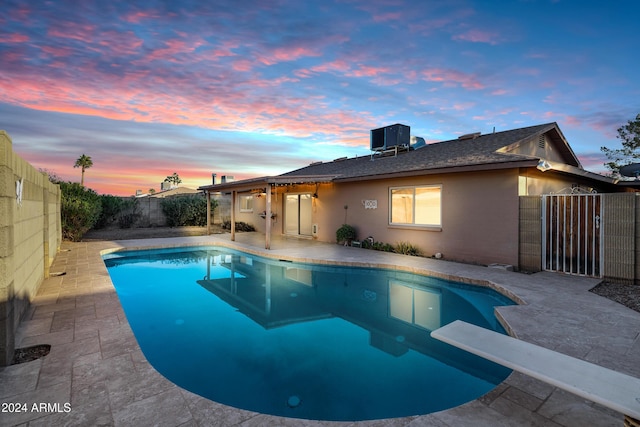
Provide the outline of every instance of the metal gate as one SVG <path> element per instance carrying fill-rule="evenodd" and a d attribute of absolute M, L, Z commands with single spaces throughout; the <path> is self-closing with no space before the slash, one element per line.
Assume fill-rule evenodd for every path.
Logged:
<path fill-rule="evenodd" d="M 598 277 L 602 277 L 603 271 L 603 229 L 602 225 L 603 209 L 603 200 L 601 194 L 566 194 L 564 195 L 543 195 L 542 202 L 542 262 L 544 270 L 557 271 L 571 274 Z"/>

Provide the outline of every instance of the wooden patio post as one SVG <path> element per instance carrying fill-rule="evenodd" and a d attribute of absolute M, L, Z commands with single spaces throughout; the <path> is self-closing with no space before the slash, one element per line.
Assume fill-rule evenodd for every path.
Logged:
<path fill-rule="evenodd" d="M 211 195 L 210 191 L 207 190 L 206 194 L 206 198 L 207 206 L 206 204 L 207 210 L 206 208 L 207 216 L 207 225 L 206 234 L 209 235 L 211 234 Z"/>
<path fill-rule="evenodd" d="M 230 226 L 231 232 L 231 241 L 235 241 L 235 217 L 236 195 L 236 191 L 232 189 L 231 207 L 230 212 L 231 210 L 231 222 Z"/>
<path fill-rule="evenodd" d="M 271 184 L 267 184 L 266 189 L 266 212 L 265 218 L 266 222 L 265 233 L 265 249 L 270 249 L 271 233 L 271 216 L 272 208 L 271 203 L 272 195 Z"/>

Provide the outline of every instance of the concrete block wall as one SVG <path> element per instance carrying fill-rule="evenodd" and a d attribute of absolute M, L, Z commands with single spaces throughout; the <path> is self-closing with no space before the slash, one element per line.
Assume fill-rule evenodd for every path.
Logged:
<path fill-rule="evenodd" d="M 541 270 L 542 264 L 542 239 L 541 226 L 542 222 L 541 217 L 541 200 L 540 196 L 521 196 L 519 200 L 519 264 L 518 268 L 522 271 L 533 272 L 537 272 Z"/>
<path fill-rule="evenodd" d="M 13 152 L 12 140 L 6 132 L 0 130 L 0 366 L 10 363 L 15 345 L 14 335 L 21 317 L 36 294 L 44 278 L 48 276 L 50 266 L 60 246 L 62 238 L 60 219 L 60 191 L 58 186 L 49 182 L 47 175 L 40 172 L 23 159 Z M 22 190 L 20 199 L 17 193 L 17 183 L 21 183 Z"/>
<path fill-rule="evenodd" d="M 603 203 L 604 212 L 602 221 L 604 229 L 603 255 L 604 259 L 604 278 L 616 282 L 634 284 L 636 280 L 636 231 L 638 227 L 638 218 L 636 218 L 636 207 L 637 195 L 633 193 L 619 193 L 617 194 L 606 194 Z"/>
<path fill-rule="evenodd" d="M 167 222 L 160 205 L 162 198 L 146 197 L 144 198 L 138 198 L 137 200 L 140 217 L 134 226 L 135 227 L 157 227 L 166 226 Z"/>
<path fill-rule="evenodd" d="M 139 218 L 133 226 L 134 228 L 138 227 L 142 228 L 151 227 L 162 227 L 167 225 L 167 221 L 161 205 L 163 198 L 151 197 L 137 198 L 137 211 L 139 214 Z M 214 194 L 211 199 L 217 201 L 217 205 L 212 214 L 212 224 L 220 224 L 225 220 L 230 220 L 230 195 Z M 129 200 L 131 197 L 121 197 L 125 200 Z M 183 197 L 179 195 L 171 197 Z"/>

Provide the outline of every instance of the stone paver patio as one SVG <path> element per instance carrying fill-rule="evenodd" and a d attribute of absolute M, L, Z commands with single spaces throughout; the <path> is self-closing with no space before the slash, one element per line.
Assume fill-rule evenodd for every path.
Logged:
<path fill-rule="evenodd" d="M 15 346 L 22 347 L 38 344 L 51 344 L 50 354 L 36 361 L 0 368 L 1 426 L 101 425 L 134 426 L 408 426 L 622 426 L 622 415 L 515 372 L 488 395 L 461 406 L 429 415 L 364 422 L 323 422 L 273 417 L 228 407 L 205 399 L 176 386 L 157 373 L 144 357 L 129 326 L 100 254 L 102 250 L 117 248 L 163 247 L 196 244 L 218 244 L 263 254 L 264 236 L 256 233 L 240 233 L 234 243 L 226 235 L 110 242 L 64 243 L 50 271 L 64 274 L 45 280 L 18 330 Z M 588 292 L 599 280 L 543 272 L 530 275 L 489 268 L 298 240 L 275 239 L 267 255 L 282 259 L 334 263 L 390 266 L 468 281 L 489 281 L 527 304 L 500 308 L 499 312 L 513 334 L 521 339 L 640 378 L 640 313 Z M 27 404 L 24 412 L 8 411 L 8 404 Z"/>

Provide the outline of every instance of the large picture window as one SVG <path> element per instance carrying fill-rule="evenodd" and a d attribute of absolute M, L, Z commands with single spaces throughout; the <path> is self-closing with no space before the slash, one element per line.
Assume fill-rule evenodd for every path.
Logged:
<path fill-rule="evenodd" d="M 439 185 L 436 186 L 422 186 L 390 188 L 390 224 L 399 225 L 441 226 L 441 195 L 442 189 Z"/>

